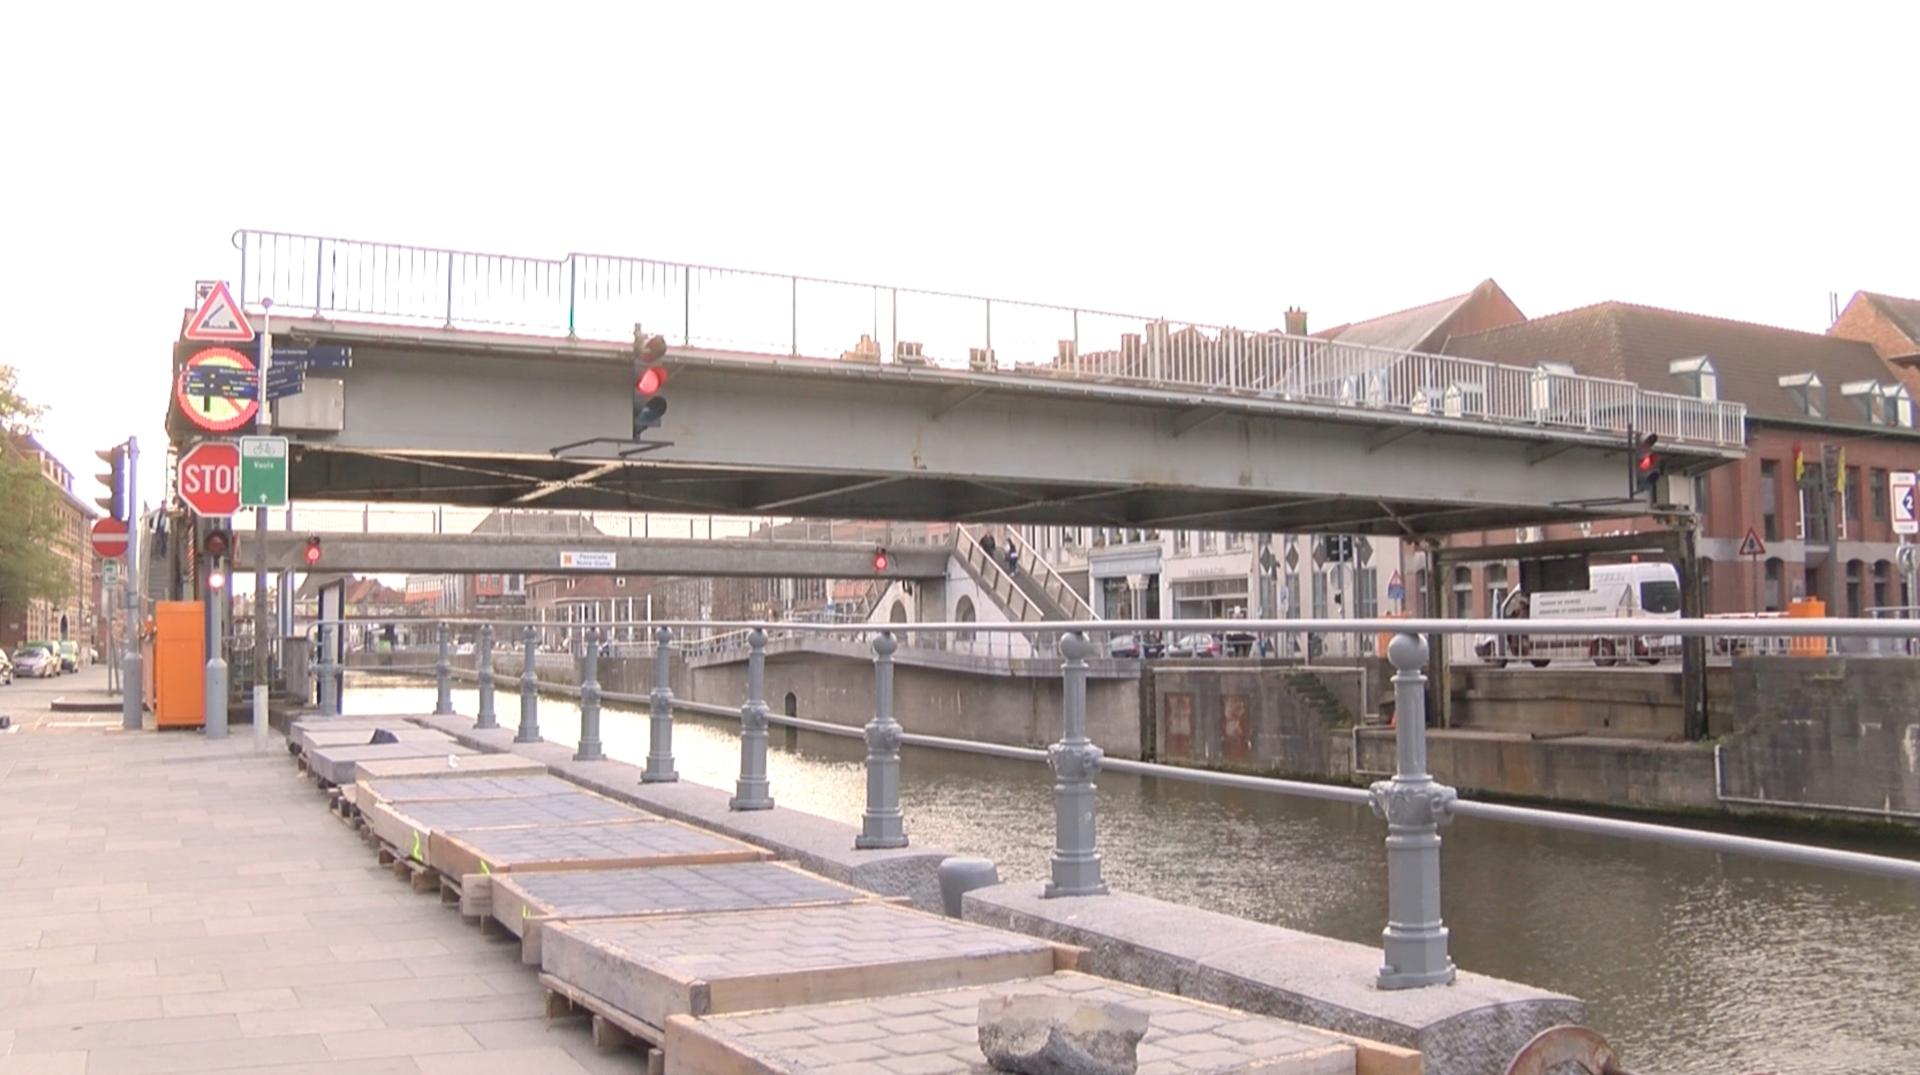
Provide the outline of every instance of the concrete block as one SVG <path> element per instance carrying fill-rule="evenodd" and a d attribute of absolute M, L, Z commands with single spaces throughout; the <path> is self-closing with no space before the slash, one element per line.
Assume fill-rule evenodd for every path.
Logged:
<path fill-rule="evenodd" d="M 1575 998 L 1463 971 L 1453 986 L 1383 992 L 1374 984 L 1381 961 L 1380 950 L 1131 894 L 1043 900 L 1040 884 L 1022 883 L 972 891 L 963 898 L 965 919 L 1086 948 L 1079 970 L 1419 1051 L 1430 1071 L 1462 1075 L 1497 1075 L 1531 1036 L 1551 1025 L 1584 1022 L 1584 1004 Z"/>
<path fill-rule="evenodd" d="M 336 785 L 351 785 L 359 779 L 357 765 L 363 761 L 430 758 L 438 760 L 440 767 L 445 768 L 445 759 L 450 755 L 458 756 L 471 755 L 475 752 L 456 743 L 430 741 L 426 742 L 405 742 L 377 745 L 341 746 L 316 746 L 302 752 L 311 770 L 317 778 Z"/>
<path fill-rule="evenodd" d="M 438 780 L 450 778 L 507 777 L 534 777 L 547 771 L 540 763 L 505 755 L 479 754 L 461 755 L 454 765 L 447 765 L 444 757 L 363 760 L 356 765 L 358 780 Z"/>

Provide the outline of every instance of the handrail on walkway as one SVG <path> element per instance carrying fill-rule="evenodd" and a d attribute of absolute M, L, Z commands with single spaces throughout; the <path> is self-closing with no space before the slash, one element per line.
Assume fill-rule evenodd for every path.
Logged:
<path fill-rule="evenodd" d="M 1062 738 L 1044 753 L 1055 777 L 1056 839 L 1045 895 L 1095 897 L 1106 892 L 1095 832 L 1097 776 L 1103 769 L 1370 806 L 1387 824 L 1388 908 L 1378 986 L 1392 990 L 1446 984 L 1456 977 L 1441 909 L 1439 828 L 1459 816 L 1624 838 L 1920 882 L 1920 861 L 1648 823 L 1465 800 L 1427 773 L 1425 636 L 1496 631 L 1534 635 L 1561 633 L 1920 638 L 1920 620 L 1795 619 L 1758 621 L 1609 619 L 1554 621 L 1508 620 L 1227 620 L 1178 621 L 1195 629 L 1281 633 L 1342 630 L 1392 631 L 1387 657 L 1394 669 L 1396 772 L 1365 790 L 1106 758 L 1085 732 L 1090 631 L 1139 631 L 1166 621 L 1106 621 L 1036 624 L 859 624 L 654 622 L 592 624 L 581 695 L 580 758 L 600 757 L 600 690 L 596 672 L 601 630 L 642 626 L 651 634 L 655 663 L 646 782 L 673 781 L 671 663 L 676 633 L 745 630 L 749 654 L 745 701 L 741 709 L 741 766 L 733 810 L 767 810 L 774 806 L 766 768 L 767 730 L 764 671 L 769 627 L 868 639 L 874 656 L 876 713 L 861 732 L 866 742 L 867 802 L 856 847 L 901 847 L 908 843 L 899 808 L 899 762 L 902 743 L 944 744 L 951 741 L 908 734 L 893 716 L 893 666 L 900 635 L 939 631 L 1014 631 L 1055 636 L 1062 663 Z M 338 714 L 342 667 L 332 662 L 334 634 L 355 622 L 433 625 L 438 648 L 436 713 L 452 713 L 450 636 L 454 626 L 480 626 L 482 644 L 475 653 L 481 729 L 494 726 L 492 643 L 495 626 L 518 628 L 524 650 L 518 742 L 539 742 L 536 652 L 540 626 L 523 620 L 345 617 L 314 622 L 323 659 L 319 672 L 322 713 Z M 963 748 L 1007 757 L 1038 758 L 1040 751 L 969 743 Z"/>

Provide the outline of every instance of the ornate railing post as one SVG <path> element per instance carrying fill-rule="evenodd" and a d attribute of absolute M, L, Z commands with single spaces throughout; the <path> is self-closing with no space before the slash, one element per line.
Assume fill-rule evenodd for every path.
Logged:
<path fill-rule="evenodd" d="M 891 631 L 882 631 L 873 641 L 875 677 L 875 716 L 865 727 L 867 802 L 862 821 L 862 830 L 855 840 L 856 849 L 879 849 L 905 847 L 909 841 L 904 829 L 899 799 L 900 785 L 900 748 L 903 730 L 893 715 L 894 689 L 894 654 L 899 644 Z"/>
<path fill-rule="evenodd" d="M 523 628 L 524 662 L 520 682 L 520 722 L 514 742 L 527 743 L 540 742 L 537 712 L 538 707 L 536 661 L 539 632 L 535 626 L 529 624 Z"/>
<path fill-rule="evenodd" d="M 1055 776 L 1056 848 L 1051 859 L 1051 876 L 1042 894 L 1048 898 L 1107 894 L 1108 888 L 1101 876 L 1101 858 L 1096 848 L 1095 821 L 1097 790 L 1095 782 L 1104 752 L 1086 737 L 1086 689 L 1088 673 L 1087 659 L 1094 650 L 1082 632 L 1069 633 L 1059 645 L 1063 663 L 1063 739 L 1049 747 L 1049 762 Z"/>
<path fill-rule="evenodd" d="M 596 625 L 588 628 L 585 636 L 586 648 L 580 698 L 581 729 L 574 761 L 604 760 L 604 756 L 600 733 L 601 703 L 601 689 L 597 676 L 601 631 Z"/>
<path fill-rule="evenodd" d="M 492 624 L 483 624 L 480 630 L 476 651 L 476 675 L 478 686 L 478 712 L 475 729 L 493 729 L 498 726 L 495 705 L 495 672 L 493 664 L 494 629 Z"/>
<path fill-rule="evenodd" d="M 448 624 L 443 622 L 437 625 L 437 652 L 436 667 L 437 689 L 436 703 L 434 711 L 434 715 L 449 715 L 454 713 L 452 698 L 450 647 L 450 630 Z"/>
<path fill-rule="evenodd" d="M 654 631 L 655 651 L 654 680 L 650 695 L 650 738 L 649 751 L 642 775 L 642 783 L 674 782 L 678 780 L 672 749 L 673 727 L 673 697 L 670 685 L 672 631 L 663 625 Z"/>
<path fill-rule="evenodd" d="M 340 712 L 339 680 L 337 676 L 339 668 L 332 661 L 335 633 L 338 629 L 337 624 L 321 623 L 319 630 L 320 655 L 317 666 L 318 690 L 321 713 L 326 716 L 338 716 Z"/>
<path fill-rule="evenodd" d="M 756 627 L 747 635 L 750 648 L 747 678 L 747 699 L 741 710 L 741 765 L 736 792 L 728 804 L 731 810 L 759 810 L 773 808 L 774 802 L 770 795 L 767 771 L 768 728 L 768 711 L 764 701 L 764 668 L 766 635 L 763 629 Z"/>
<path fill-rule="evenodd" d="M 1441 911 L 1439 826 L 1449 820 L 1456 789 L 1435 782 L 1427 772 L 1425 667 L 1429 646 L 1416 635 L 1397 634 L 1387 649 L 1394 675 L 1397 770 L 1393 779 L 1372 783 L 1372 810 L 1390 824 L 1386 841 L 1389 894 L 1388 922 L 1383 934 L 1384 961 L 1376 982 L 1381 989 L 1399 989 L 1452 983 L 1456 971 L 1448 953 L 1448 933 Z"/>

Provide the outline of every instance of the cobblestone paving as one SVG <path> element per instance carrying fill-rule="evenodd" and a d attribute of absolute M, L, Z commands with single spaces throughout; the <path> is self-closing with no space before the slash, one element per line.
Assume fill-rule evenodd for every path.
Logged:
<path fill-rule="evenodd" d="M 595 917 L 683 910 L 724 910 L 871 899 L 868 894 L 778 864 L 746 862 L 685 867 L 673 866 L 599 871 L 521 872 L 501 879 L 520 889 L 536 904 L 539 913 L 567 916 Z"/>
<path fill-rule="evenodd" d="M 367 786 L 378 799 L 394 803 L 440 800 L 481 800 L 535 798 L 547 796 L 580 794 L 579 786 L 546 774 L 530 776 L 398 778 L 367 781 Z"/>

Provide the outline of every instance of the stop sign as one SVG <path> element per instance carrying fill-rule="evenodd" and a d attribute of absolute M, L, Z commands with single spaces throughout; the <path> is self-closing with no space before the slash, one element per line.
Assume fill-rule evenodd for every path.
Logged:
<path fill-rule="evenodd" d="M 124 555 L 128 546 L 128 528 L 126 523 L 113 518 L 104 518 L 95 522 L 91 530 L 91 544 L 96 555 L 108 559 L 117 558 Z"/>
<path fill-rule="evenodd" d="M 240 507 L 239 474 L 240 456 L 236 444 L 223 441 L 201 441 L 180 458 L 178 465 L 178 481 L 181 498 L 197 513 L 204 516 L 226 516 L 234 514 Z"/>

